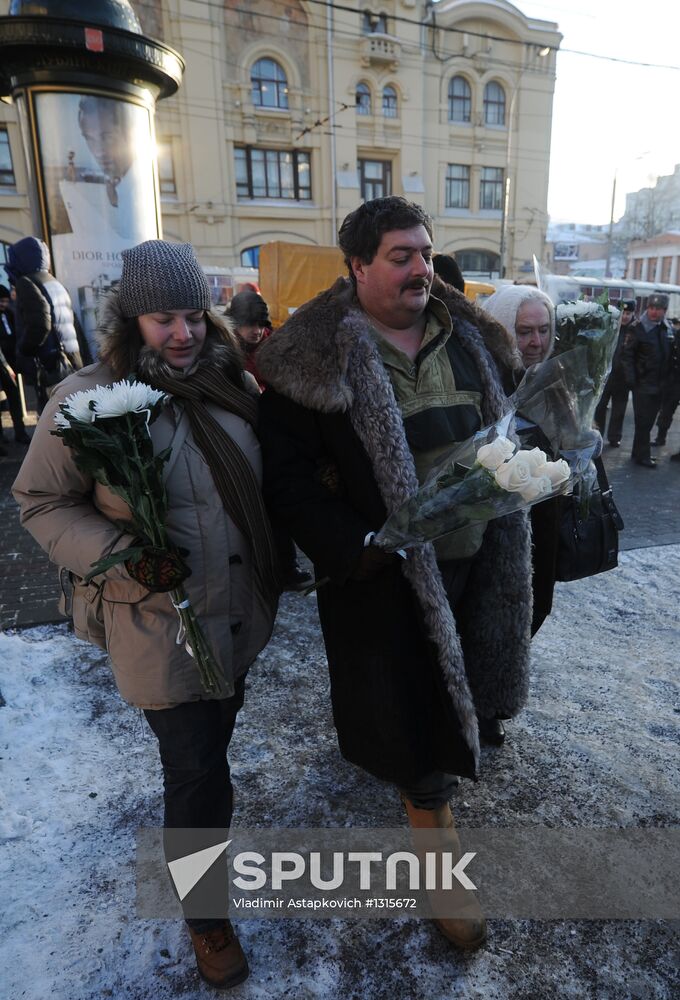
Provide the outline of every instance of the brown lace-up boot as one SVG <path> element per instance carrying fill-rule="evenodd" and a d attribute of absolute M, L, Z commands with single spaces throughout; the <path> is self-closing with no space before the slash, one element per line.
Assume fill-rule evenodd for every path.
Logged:
<path fill-rule="evenodd" d="M 246 958 L 229 920 L 226 920 L 219 925 L 204 932 L 197 932 L 188 927 L 195 953 L 199 973 L 206 982 L 218 990 L 226 990 L 243 982 L 249 976 L 249 968 Z"/>
<path fill-rule="evenodd" d="M 434 923 L 449 941 L 461 949 L 472 950 L 481 946 L 485 941 L 487 934 L 486 922 L 476 898 L 461 887 L 461 910 L 464 916 L 454 918 L 446 917 L 433 917 Z M 410 826 L 415 830 L 437 829 L 441 831 L 441 846 L 443 850 L 450 851 L 458 860 L 462 855 L 462 850 L 452 814 L 448 803 L 434 809 L 422 809 L 415 807 L 408 799 L 403 798 Z"/>

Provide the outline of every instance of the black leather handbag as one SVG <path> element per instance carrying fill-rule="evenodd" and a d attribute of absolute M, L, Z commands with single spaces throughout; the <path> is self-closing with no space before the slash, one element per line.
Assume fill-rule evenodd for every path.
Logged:
<path fill-rule="evenodd" d="M 562 582 L 577 580 L 611 570 L 618 565 L 618 534 L 624 527 L 624 522 L 615 504 L 602 460 L 598 458 L 594 462 L 597 472 L 598 485 L 589 496 L 586 517 L 582 516 L 581 497 L 576 493 L 563 498 L 563 510 L 560 524 L 556 568 L 556 580 Z"/>

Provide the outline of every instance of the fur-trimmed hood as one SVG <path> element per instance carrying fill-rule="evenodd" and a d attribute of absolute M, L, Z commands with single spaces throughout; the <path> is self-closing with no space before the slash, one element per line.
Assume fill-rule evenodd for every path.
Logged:
<path fill-rule="evenodd" d="M 98 312 L 97 340 L 99 345 L 99 360 L 110 367 L 116 380 L 134 373 L 152 375 L 154 367 L 162 363 L 157 353 L 145 347 L 135 321 L 125 317 L 122 311 L 118 291 L 114 287 L 101 301 Z M 206 313 L 207 325 L 206 340 L 197 364 L 215 363 L 235 373 L 243 369 L 243 357 L 235 335 L 230 331 L 222 317 L 212 310 Z M 176 376 L 177 370 L 171 372 Z"/>
<path fill-rule="evenodd" d="M 428 638 L 434 643 L 445 684 L 461 724 L 462 734 L 476 762 L 480 758 L 476 715 L 510 717 L 524 705 L 528 690 L 529 632 L 531 617 L 530 535 L 525 511 L 489 522 L 481 549 L 471 569 L 458 625 L 449 605 L 433 547 L 430 543 L 410 549 L 402 568 L 419 602 Z M 302 307 L 257 352 L 260 375 L 275 391 L 307 409 L 324 414 L 345 413 L 369 459 L 375 481 L 388 516 L 401 507 L 418 489 L 416 470 L 393 389 L 366 316 L 359 307 L 350 281 L 343 279 Z M 456 292 L 435 278 L 432 293 L 448 307 L 456 337 L 475 362 L 482 382 L 481 412 L 485 424 L 496 421 L 508 407 L 501 377 L 521 368 L 521 359 L 506 331 Z"/>

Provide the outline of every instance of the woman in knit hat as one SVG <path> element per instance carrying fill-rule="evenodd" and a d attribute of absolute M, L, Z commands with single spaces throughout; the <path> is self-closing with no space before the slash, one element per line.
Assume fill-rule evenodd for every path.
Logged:
<path fill-rule="evenodd" d="M 219 316 L 212 312 L 208 283 L 191 247 L 154 240 L 124 251 L 121 281 L 102 304 L 99 317 L 100 361 L 65 379 L 46 406 L 13 489 L 24 525 L 61 568 L 62 586 L 69 591 L 75 632 L 80 638 L 100 639 L 108 650 L 119 691 L 126 701 L 141 708 L 158 741 L 164 777 L 165 827 L 170 828 L 229 828 L 233 797 L 226 752 L 244 695 L 246 671 L 271 636 L 280 585 L 275 550 L 260 491 L 261 461 L 255 426 L 259 393 L 253 378 L 244 373 L 240 350 Z M 164 474 L 168 496 L 167 530 L 172 544 L 187 554 L 173 566 L 151 552 L 143 572 L 128 562 L 114 566 L 85 585 L 83 581 L 92 564 L 108 554 L 128 547 L 135 540 L 124 528 L 127 509 L 120 499 L 76 467 L 72 451 L 51 433 L 58 408 L 67 395 L 132 376 L 170 395 L 171 400 L 150 428 L 155 451 L 172 449 Z M 248 974 L 248 964 L 228 920 L 187 920 L 201 976 L 222 989 L 242 981 Z M 223 676 L 222 691 L 212 696 L 204 691 L 194 659 L 177 640 L 178 619 L 168 593 L 186 577 L 184 586 Z"/>

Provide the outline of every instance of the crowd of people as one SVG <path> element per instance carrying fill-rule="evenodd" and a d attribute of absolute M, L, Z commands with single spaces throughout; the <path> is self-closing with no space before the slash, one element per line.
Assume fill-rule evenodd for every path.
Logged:
<path fill-rule="evenodd" d="M 530 641 L 551 610 L 560 497 L 465 528 L 402 552 L 388 552 L 374 541 L 381 526 L 421 486 L 446 450 L 500 418 L 525 370 L 549 358 L 555 341 L 555 308 L 547 294 L 529 286 L 503 286 L 481 308 L 464 297 L 457 271 L 435 255 L 432 220 L 421 207 L 396 196 L 366 202 L 345 218 L 338 236 L 348 273 L 273 332 L 266 303 L 255 288 L 236 294 L 224 316 L 213 310 L 207 281 L 190 245 L 152 240 L 123 252 L 122 277 L 99 311 L 99 358 L 83 368 L 75 322 L 39 240 L 21 240 L 11 261 L 16 298 L 13 320 L 5 289 L 0 289 L 0 346 L 11 383 L 19 351 L 34 360 L 42 413 L 13 489 L 23 524 L 59 567 L 75 624 L 94 616 L 104 635 L 120 694 L 142 710 L 157 741 L 163 781 L 166 828 L 228 828 L 234 805 L 227 751 L 245 695 L 247 671 L 270 637 L 281 590 L 308 587 L 312 577 L 298 565 L 296 545 L 312 563 L 340 753 L 385 784 L 385 794 L 400 795 L 411 828 L 443 830 L 450 850 L 460 851 L 451 807 L 460 779 L 479 776 L 480 740 L 500 746 L 505 738 L 503 722 L 519 713 L 528 698 Z M 120 499 L 76 463 L 72 450 L 50 432 L 67 396 L 130 376 L 168 394 L 169 402 L 150 429 L 155 451 L 172 450 L 165 472 L 171 551 L 158 550 L 126 529 L 130 514 Z M 657 419 L 657 446 L 663 444 L 680 398 L 680 323 L 666 324 L 664 296 L 653 295 L 637 321 L 634 301 L 622 303 L 623 318 L 612 370 L 595 419 L 612 448 L 620 445 L 628 390 L 633 388 L 636 463 L 652 469 L 650 432 Z M 233 987 L 248 976 L 248 962 L 228 918 L 188 919 L 187 923 L 200 975 L 218 989 Z M 182 583 L 215 653 L 223 684 L 218 692 L 205 692 L 190 654 L 176 641 L 177 615 L 168 595 Z M 487 937 L 486 921 L 473 897 L 459 917 L 436 917 L 437 928 L 459 949 L 478 949 Z M 125 559 L 86 581 L 91 565 L 134 544 L 145 546 L 141 560 Z M 18 441 L 27 438 L 10 385 L 7 393 Z"/>

